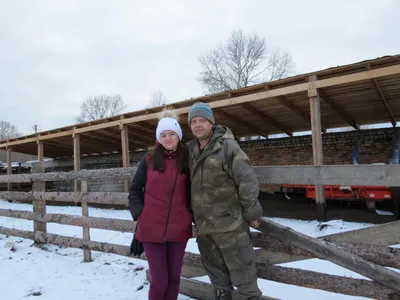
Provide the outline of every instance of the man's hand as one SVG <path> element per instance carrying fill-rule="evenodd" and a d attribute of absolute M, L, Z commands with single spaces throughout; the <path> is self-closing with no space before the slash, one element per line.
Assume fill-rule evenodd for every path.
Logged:
<path fill-rule="evenodd" d="M 255 221 L 251 221 L 250 224 L 251 227 L 256 228 L 260 225 L 260 221 L 258 220 L 253 220 Z"/>

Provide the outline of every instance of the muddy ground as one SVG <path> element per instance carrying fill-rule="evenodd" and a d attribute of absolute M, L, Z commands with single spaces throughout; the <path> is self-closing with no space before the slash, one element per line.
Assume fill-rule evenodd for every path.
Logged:
<path fill-rule="evenodd" d="M 273 194 L 262 192 L 259 198 L 264 210 L 265 216 L 274 217 L 290 218 L 304 220 L 316 220 L 316 211 L 313 201 L 300 197 L 288 199 L 282 194 L 273 195 Z M 393 215 L 381 215 L 377 213 L 368 211 L 364 202 L 360 201 L 354 202 L 345 202 L 334 200 L 327 201 L 327 219 L 330 220 L 340 219 L 345 221 L 354 222 L 361 222 L 377 224 L 385 223 L 395 221 L 396 217 Z M 388 211 L 394 213 L 395 207 L 393 201 L 377 202 L 377 210 Z"/>

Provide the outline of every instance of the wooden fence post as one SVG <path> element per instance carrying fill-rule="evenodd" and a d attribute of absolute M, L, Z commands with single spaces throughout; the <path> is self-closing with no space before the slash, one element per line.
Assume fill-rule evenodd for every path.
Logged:
<path fill-rule="evenodd" d="M 74 164 L 74 170 L 78 172 L 81 168 L 81 162 L 80 157 L 81 159 L 80 146 L 80 134 L 73 134 Z M 74 188 L 75 192 L 87 193 L 88 187 L 87 180 L 74 180 Z M 82 227 L 83 233 L 83 241 L 90 241 L 90 227 Z M 84 262 L 92 262 L 91 256 L 91 252 L 89 248 L 84 248 Z M 82 202 L 81 207 L 82 205 L 82 216 L 89 216 L 88 202 Z"/>
<path fill-rule="evenodd" d="M 83 240 L 86 241 L 90 241 L 90 228 L 88 227 L 82 227 L 83 229 Z M 91 256 L 91 252 L 89 248 L 85 248 L 84 251 L 84 262 L 91 262 L 92 260 Z M 89 211 L 88 202 L 83 202 L 82 205 L 82 216 L 89 216 Z M 82 180 L 80 183 L 81 187 L 81 193 L 86 193 L 87 191 L 87 182 L 86 180 Z"/>
<path fill-rule="evenodd" d="M 35 199 L 33 201 L 33 210 L 36 214 L 37 219 L 46 215 L 46 200 L 42 198 L 41 200 Z M 40 173 L 44 173 L 44 151 L 43 142 L 39 141 L 37 142 L 38 148 L 38 163 L 36 164 L 36 168 L 35 172 Z M 36 237 L 36 233 L 39 231 L 47 233 L 47 226 L 46 222 L 34 221 L 34 242 L 37 246 L 41 244 Z M 35 181 L 32 185 L 32 191 L 37 192 L 45 192 L 45 181 Z"/>

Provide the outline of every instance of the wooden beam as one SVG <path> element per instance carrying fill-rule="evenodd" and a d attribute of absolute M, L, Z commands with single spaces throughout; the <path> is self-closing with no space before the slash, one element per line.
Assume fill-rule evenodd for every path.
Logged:
<path fill-rule="evenodd" d="M 269 98 L 302 92 L 310 90 L 308 82 L 274 89 L 266 91 L 215 101 L 209 103 L 212 109 L 230 106 L 254 101 L 263 100 Z M 317 80 L 313 85 L 315 89 L 345 84 L 376 78 L 400 74 L 400 64 L 398 65 L 390 66 L 346 75 L 338 76 L 330 78 Z M 120 120 L 116 120 L 104 123 L 73 129 L 67 129 L 64 131 L 39 137 L 40 140 L 50 139 L 70 135 L 74 133 L 79 133 L 119 126 L 121 122 Z M 122 124 L 128 124 L 150 120 L 154 120 L 158 118 L 158 111 L 157 113 L 145 114 L 138 116 L 123 119 Z M 37 138 L 35 137 L 29 137 L 3 143 L 0 143 L 0 148 L 10 147 L 10 146 L 32 142 L 36 142 Z M 176 109 L 178 114 L 186 114 L 189 112 L 191 105 Z"/>
<path fill-rule="evenodd" d="M 400 186 L 400 165 L 334 165 L 312 166 L 308 165 L 300 166 L 255 166 L 253 167 L 258 177 L 259 184 L 295 184 L 312 185 L 316 184 L 329 185 L 343 185 L 392 186 Z M 106 180 L 130 178 L 136 171 L 136 166 L 128 168 L 119 168 L 99 169 L 75 171 L 63 172 L 50 172 L 39 174 L 32 173 L 28 174 L 15 174 L 8 176 L 0 176 L 0 183 L 14 182 L 51 181 L 88 180 L 95 180 L 102 179 Z"/>
<path fill-rule="evenodd" d="M 74 134 L 73 137 L 73 149 L 74 167 L 74 171 L 79 171 L 81 166 L 81 162 L 80 143 L 80 135 L 78 134 Z M 75 192 L 79 192 L 80 190 L 80 181 L 78 180 L 74 180 L 74 190 Z"/>
<path fill-rule="evenodd" d="M 331 108 L 333 110 L 347 123 L 351 126 L 356 129 L 360 129 L 360 125 L 353 119 L 353 117 L 348 114 L 343 107 L 338 104 L 331 99 L 323 90 L 319 89 L 318 92 L 320 96 Z"/>
<path fill-rule="evenodd" d="M 49 214 L 49 213 L 42 217 L 37 217 L 35 213 L 27 211 L 7 209 L 0 209 L 0 216 L 28 220 L 37 220 L 41 222 L 51 223 L 55 223 L 65 225 L 93 228 L 105 230 L 117 231 L 126 232 L 135 232 L 136 223 L 132 220 L 116 219 L 97 217 L 82 216 L 76 215 L 53 214 Z"/>
<path fill-rule="evenodd" d="M 84 224 L 82 227 L 83 236 L 83 240 L 86 242 L 90 242 L 90 226 Z M 81 206 L 82 206 L 82 216 L 85 217 L 89 217 L 89 209 L 88 202 L 83 202 Z M 92 260 L 91 253 L 90 249 L 84 249 L 84 262 L 91 262 Z M 88 189 L 88 185 L 86 180 L 82 180 L 81 182 L 80 180 L 80 192 L 82 193 L 86 193 Z"/>
<path fill-rule="evenodd" d="M 245 104 L 240 105 L 245 109 L 252 114 L 257 116 L 259 118 L 269 124 L 273 126 L 277 129 L 280 130 L 285 133 L 289 136 L 293 136 L 293 131 L 283 124 L 279 122 L 275 119 L 269 116 L 264 112 L 259 110 L 248 103 L 243 103 Z"/>
<path fill-rule="evenodd" d="M 135 167 L 125 168 L 118 168 L 100 169 L 86 170 L 63 172 L 49 172 L 41 174 L 30 173 L 28 174 L 15 174 L 8 176 L 0 176 L 0 183 L 7 183 L 8 181 L 15 182 L 21 182 L 44 181 L 58 181 L 81 180 L 99 180 L 97 179 L 111 180 L 117 178 L 129 178 L 133 175 L 136 170 L 136 165 Z"/>
<path fill-rule="evenodd" d="M 260 247 L 267 250 L 268 252 L 265 256 L 265 261 L 271 264 L 275 264 L 290 261 L 295 261 L 313 258 L 317 257 L 312 253 L 295 246 L 295 245 L 286 243 L 272 235 L 256 232 L 252 232 L 251 236 L 253 247 Z M 333 245 L 340 247 L 352 253 L 378 265 L 396 268 L 400 268 L 400 249 L 396 249 L 381 245 L 372 245 L 364 244 L 363 242 L 359 243 L 338 241 L 334 242 L 328 238 L 318 237 L 319 240 L 327 241 Z M 392 237 L 392 241 L 396 238 L 395 233 Z"/>
<path fill-rule="evenodd" d="M 90 193 L 82 192 L 0 192 L 0 196 L 8 200 L 22 201 L 27 202 L 31 202 L 36 199 L 40 200 L 41 199 L 49 201 L 59 202 L 82 203 L 90 203 L 105 204 L 122 205 L 126 206 L 127 202 L 128 193 L 116 192 L 109 193 L 107 192 L 88 192 Z"/>
<path fill-rule="evenodd" d="M 144 129 L 151 133 L 154 133 L 156 131 L 156 127 L 148 123 L 144 122 L 136 122 L 138 123 L 134 123 L 131 125 L 138 127 L 140 128 L 138 129 Z"/>
<path fill-rule="evenodd" d="M 123 167 L 126 168 L 130 167 L 129 147 L 128 129 L 127 125 L 123 125 L 120 127 L 121 131 L 121 139 L 122 155 L 122 159 Z M 128 179 L 124 179 L 124 192 L 128 192 L 129 190 L 129 181 Z"/>
<path fill-rule="evenodd" d="M 44 174 L 44 146 L 42 141 L 37 141 L 38 157 L 38 163 L 33 171 L 40 174 Z M 33 210 L 37 218 L 42 217 L 46 214 L 46 199 L 35 199 L 33 202 Z M 45 181 L 35 181 L 32 185 L 32 192 L 38 192 L 45 193 Z M 44 222 L 34 221 L 34 232 L 42 232 L 47 233 L 47 224 Z M 36 245 L 40 245 L 40 240 L 34 239 Z"/>
<path fill-rule="evenodd" d="M 120 136 L 120 132 L 117 134 L 115 134 L 105 130 L 99 130 L 99 134 L 101 134 L 105 136 L 105 137 L 113 140 L 115 144 L 120 144 L 121 142 Z M 147 147 L 147 144 L 139 140 L 135 140 L 137 139 L 132 137 L 128 140 L 135 145 L 140 146 Z M 129 136 L 133 136 L 131 135 L 135 133 L 133 133 L 128 131 Z M 126 124 L 120 124 L 120 126 L 124 126 Z M 137 137 L 136 134 L 135 137 Z"/>
<path fill-rule="evenodd" d="M 80 138 L 80 134 L 73 134 L 73 145 L 74 153 L 73 151 L 74 161 L 74 171 L 79 171 L 81 168 L 81 159 Z M 80 192 L 83 194 L 87 193 L 88 186 L 87 185 L 87 180 L 74 180 L 74 186 L 75 193 Z M 90 228 L 85 226 L 82 227 L 83 236 L 83 240 L 86 242 L 90 241 Z M 88 202 L 82 202 L 82 216 L 88 217 L 89 213 Z M 84 262 L 91 262 L 91 254 L 90 249 L 84 249 Z"/>
<path fill-rule="evenodd" d="M 261 231 L 272 235 L 287 243 L 295 245 L 305 250 L 309 251 L 321 259 L 325 259 L 373 280 L 382 285 L 400 293 L 400 274 L 380 266 L 367 261 L 339 247 L 336 247 L 326 242 L 313 238 L 272 221 L 265 218 L 261 218 L 259 227 L 256 228 Z"/>
<path fill-rule="evenodd" d="M 396 121 L 394 115 L 384 94 L 376 78 L 371 78 L 372 82 L 377 93 L 384 105 L 386 111 L 390 119 L 390 121 L 393 127 L 396 127 Z M 369 63 L 367 65 L 366 64 L 367 70 L 371 70 L 371 67 Z"/>
<path fill-rule="evenodd" d="M 320 101 L 319 92 L 314 86 L 317 79 L 315 75 L 309 77 L 310 85 L 310 89 L 308 90 L 308 94 L 310 101 L 311 126 L 312 136 L 312 141 L 313 159 L 314 165 L 318 166 L 323 165 L 323 152 L 321 130 L 321 124 Z M 324 186 L 322 185 L 316 185 L 315 189 L 316 197 L 316 203 L 317 219 L 320 221 L 326 221 L 326 206 Z"/>
<path fill-rule="evenodd" d="M 9 147 L 7 149 L 7 175 L 12 175 L 12 149 L 13 148 Z M 7 190 L 10 191 L 12 190 L 12 182 L 8 182 L 7 185 Z"/>
<path fill-rule="evenodd" d="M 255 166 L 254 169 L 258 177 L 259 184 L 292 184 L 313 185 L 317 184 L 326 185 L 351 185 L 374 186 L 400 186 L 400 165 L 336 165 L 310 166 Z"/>
<path fill-rule="evenodd" d="M 333 234 L 322 236 L 320 238 L 333 243 L 341 242 L 350 243 L 361 243 L 367 245 L 389 246 L 394 245 L 400 244 L 400 221 L 394 221 L 388 223 L 375 225 L 370 227 Z"/>
<path fill-rule="evenodd" d="M 143 132 L 141 133 L 140 134 L 137 130 L 135 131 L 129 131 L 129 135 L 130 141 L 134 143 L 135 144 L 143 146 L 146 148 L 150 145 L 154 144 L 156 139 L 155 136 L 155 131 L 154 134 L 154 138 L 144 134 Z"/>
<path fill-rule="evenodd" d="M 235 117 L 230 114 L 219 109 L 214 109 L 214 113 L 216 113 L 223 117 L 224 118 L 233 121 L 233 122 L 241 124 L 241 126 L 248 128 L 250 130 L 256 134 L 268 138 L 268 133 L 264 132 L 258 128 L 255 127 L 247 122 L 244 121 L 239 119 L 238 117 Z"/>

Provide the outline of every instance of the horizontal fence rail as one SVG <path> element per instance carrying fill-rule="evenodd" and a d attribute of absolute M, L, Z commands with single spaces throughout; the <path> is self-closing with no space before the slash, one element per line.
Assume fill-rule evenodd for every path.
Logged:
<path fill-rule="evenodd" d="M 400 165 L 334 165 L 312 166 L 266 166 L 254 167 L 256 173 L 258 177 L 260 184 L 303 184 L 312 185 L 316 184 L 327 185 L 358 185 L 381 186 L 400 186 Z"/>
<path fill-rule="evenodd" d="M 313 166 L 305 165 L 303 166 L 255 166 L 254 169 L 256 173 L 260 184 L 301 184 L 312 185 L 316 184 L 327 185 L 359 185 L 382 186 L 400 186 L 400 165 L 333 165 Z M 128 179 L 132 178 L 136 171 L 136 166 L 129 168 L 119 168 L 105 169 L 87 170 L 64 172 L 57 172 L 22 174 L 4 175 L 0 176 L 0 183 L 14 183 L 33 182 L 85 180 Z"/>
<path fill-rule="evenodd" d="M 6 183 L 10 182 L 17 183 L 23 183 L 41 181 L 41 182 L 60 181 L 85 180 L 90 180 L 107 179 L 111 180 L 116 179 L 129 179 L 135 174 L 137 167 L 131 167 L 129 168 L 118 168 L 102 169 L 86 170 L 63 172 L 32 173 L 30 174 L 20 174 L 4 175 L 0 176 L 0 183 Z"/>
<path fill-rule="evenodd" d="M 30 202 L 36 200 L 40 201 L 44 200 L 47 201 L 62 202 L 85 203 L 101 204 L 105 204 L 128 205 L 128 193 L 120 192 L 33 192 L 10 192 L 0 192 L 0 199 Z"/>

